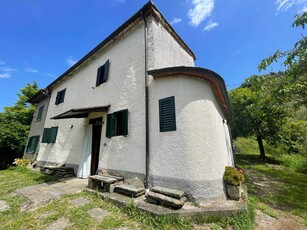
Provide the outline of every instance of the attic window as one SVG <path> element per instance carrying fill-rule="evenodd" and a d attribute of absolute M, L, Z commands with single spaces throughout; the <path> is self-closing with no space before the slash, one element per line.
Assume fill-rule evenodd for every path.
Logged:
<path fill-rule="evenodd" d="M 159 104 L 160 120 L 160 132 L 176 131 L 176 124 L 175 105 L 175 100 L 173 95 L 172 97 L 170 97 L 159 100 Z"/>
<path fill-rule="evenodd" d="M 57 105 L 63 102 L 64 102 L 65 95 L 66 91 L 66 88 L 62 90 L 57 92 L 57 94 L 55 104 Z"/>
<path fill-rule="evenodd" d="M 96 87 L 105 82 L 108 80 L 109 64 L 109 60 L 107 60 L 104 65 L 100 66 L 97 71 Z"/>
<path fill-rule="evenodd" d="M 43 111 L 44 109 L 44 105 L 40 107 L 39 106 L 39 110 L 36 118 L 36 121 L 40 121 L 42 118 Z"/>

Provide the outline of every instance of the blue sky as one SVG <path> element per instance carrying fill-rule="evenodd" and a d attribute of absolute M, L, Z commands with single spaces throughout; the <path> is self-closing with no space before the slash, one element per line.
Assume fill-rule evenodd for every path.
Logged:
<path fill-rule="evenodd" d="M 63 0 L 42 1 L 38 0 L 0 0 L 0 111 L 6 106 L 12 106 L 17 99 L 16 93 L 29 82 L 37 81 L 40 88 L 44 88 L 64 72 L 110 34 L 145 4 L 147 0 Z M 238 87 L 244 79 L 254 74 L 259 74 L 257 66 L 262 59 L 274 53 L 277 49 L 288 50 L 292 48 L 294 43 L 300 39 L 305 31 L 291 27 L 295 15 L 307 11 L 307 0 L 167 0 L 155 0 L 154 3 L 182 38 L 194 52 L 197 58 L 195 65 L 210 69 L 221 75 L 225 80 L 228 90 Z M 275 71 L 282 68 L 281 63 L 277 63 L 268 71 Z"/>

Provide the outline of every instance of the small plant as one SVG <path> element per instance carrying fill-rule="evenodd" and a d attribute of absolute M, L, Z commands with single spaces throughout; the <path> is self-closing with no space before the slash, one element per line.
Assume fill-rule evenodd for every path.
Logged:
<path fill-rule="evenodd" d="M 233 168 L 235 167 L 226 166 L 223 178 L 226 183 L 237 186 L 240 185 L 241 181 L 243 183 L 245 181 L 245 177 L 243 173 L 243 170 L 241 169 Z"/>
<path fill-rule="evenodd" d="M 26 165 L 30 164 L 30 160 L 23 157 L 24 158 L 16 158 L 13 163 L 14 164 L 17 166 L 28 166 Z"/>

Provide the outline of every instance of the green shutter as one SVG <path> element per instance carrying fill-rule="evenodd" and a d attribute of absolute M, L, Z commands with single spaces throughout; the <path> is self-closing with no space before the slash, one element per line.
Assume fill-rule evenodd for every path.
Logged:
<path fill-rule="evenodd" d="M 49 144 L 50 143 L 55 143 L 57 135 L 58 129 L 58 127 L 51 127 L 50 132 Z"/>
<path fill-rule="evenodd" d="M 40 107 L 38 113 L 36 120 L 37 120 L 37 121 L 42 119 L 43 109 L 44 109 L 44 105 Z"/>
<path fill-rule="evenodd" d="M 42 143 L 49 143 L 50 138 L 51 130 L 50 128 L 44 128 L 43 136 L 42 139 Z"/>
<path fill-rule="evenodd" d="M 114 136 L 114 114 L 107 114 L 107 122 L 106 133 L 106 137 L 108 138 L 112 138 L 110 137 Z"/>
<path fill-rule="evenodd" d="M 64 102 L 65 95 L 66 91 L 66 89 L 65 89 L 61 91 L 61 94 L 60 103 Z"/>
<path fill-rule="evenodd" d="M 103 76 L 102 83 L 106 82 L 108 79 L 109 65 L 109 61 L 108 59 L 104 65 L 103 72 Z"/>
<path fill-rule="evenodd" d="M 163 99 L 159 100 L 160 121 L 160 132 L 175 131 L 176 129 L 176 122 L 175 105 L 175 101 L 173 96 Z"/>
<path fill-rule="evenodd" d="M 60 96 L 60 92 L 57 92 L 56 101 L 55 99 L 55 104 L 58 105 L 59 104 Z"/>
<path fill-rule="evenodd" d="M 27 148 L 26 147 L 26 152 L 29 153 L 31 152 L 31 148 L 33 139 L 33 137 L 30 137 L 28 141 Z"/>
<path fill-rule="evenodd" d="M 101 84 L 101 80 L 102 74 L 101 75 L 102 70 L 102 66 L 98 68 L 97 73 L 96 83 L 96 87 L 100 85 Z"/>
<path fill-rule="evenodd" d="M 31 138 L 30 136 L 28 143 L 26 151 L 28 153 L 35 153 L 37 149 L 39 140 L 39 136 L 32 136 Z"/>
<path fill-rule="evenodd" d="M 123 135 L 126 136 L 128 135 L 128 109 L 124 110 L 122 112 L 122 120 L 123 118 L 122 123 L 123 131 Z"/>

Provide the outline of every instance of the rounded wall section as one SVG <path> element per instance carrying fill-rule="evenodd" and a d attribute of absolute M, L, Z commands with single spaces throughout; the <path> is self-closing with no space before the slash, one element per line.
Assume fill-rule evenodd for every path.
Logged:
<path fill-rule="evenodd" d="M 205 80 L 182 76 L 176 77 L 167 77 L 152 81 L 150 87 L 150 97 L 149 101 L 150 105 L 150 174 L 150 183 L 152 187 L 156 185 L 179 189 L 185 191 L 190 199 L 225 198 L 225 192 L 222 178 L 225 166 L 233 164 L 231 148 L 229 148 L 228 131 L 227 125 L 223 124 L 224 115 L 216 98 L 209 84 Z M 176 130 L 168 132 L 160 132 L 159 125 L 159 100 L 171 96 L 175 96 L 176 126 Z"/>

